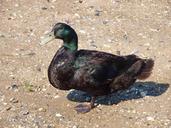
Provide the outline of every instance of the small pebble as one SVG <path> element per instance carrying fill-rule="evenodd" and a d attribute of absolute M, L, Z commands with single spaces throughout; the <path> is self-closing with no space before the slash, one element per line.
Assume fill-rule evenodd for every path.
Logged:
<path fill-rule="evenodd" d="M 6 108 L 6 112 L 7 111 L 11 110 L 12 107 L 10 106 Z"/>
<path fill-rule="evenodd" d="M 41 72 L 41 68 L 42 67 L 38 66 L 36 68 L 37 71 Z"/>
<path fill-rule="evenodd" d="M 105 26 L 109 21 L 108 20 L 104 20 L 103 23 Z"/>
<path fill-rule="evenodd" d="M 46 109 L 44 108 L 39 108 L 38 110 L 41 112 L 46 112 Z"/>
<path fill-rule="evenodd" d="M 18 103 L 18 100 L 17 99 L 13 97 L 13 98 L 10 99 L 10 102 L 13 103 Z"/>
<path fill-rule="evenodd" d="M 77 13 L 74 14 L 74 15 L 79 18 L 80 18 L 80 15 Z"/>
<path fill-rule="evenodd" d="M 106 40 L 110 43 L 113 41 L 110 39 Z"/>
<path fill-rule="evenodd" d="M 95 30 L 94 26 L 93 28 L 92 26 L 91 30 Z"/>
<path fill-rule="evenodd" d="M 75 125 L 71 128 L 77 128 L 79 127 Z"/>
<path fill-rule="evenodd" d="M 19 4 L 15 4 L 15 7 L 19 7 Z"/>
<path fill-rule="evenodd" d="M 28 115 L 29 113 L 29 111 L 28 110 L 24 110 L 20 112 L 22 115 Z"/>
<path fill-rule="evenodd" d="M 150 46 L 150 43 L 145 43 L 144 46 Z"/>
<path fill-rule="evenodd" d="M 51 124 L 49 124 L 48 123 L 47 128 L 55 128 L 55 126 Z"/>
<path fill-rule="evenodd" d="M 56 117 L 60 118 L 61 117 L 63 116 L 59 113 L 56 113 Z"/>
<path fill-rule="evenodd" d="M 0 38 L 4 38 L 5 36 L 6 35 L 0 34 Z"/>
<path fill-rule="evenodd" d="M 55 95 L 54 98 L 56 99 L 60 97 L 59 95 Z"/>
<path fill-rule="evenodd" d="M 101 11 L 97 10 L 95 10 L 95 16 L 100 16 Z"/>
<path fill-rule="evenodd" d="M 46 91 L 47 89 L 46 88 L 42 88 L 42 91 Z"/>
<path fill-rule="evenodd" d="M 4 102 L 3 105 L 5 105 L 5 106 L 9 103 Z"/>
<path fill-rule="evenodd" d="M 154 121 L 154 118 L 149 116 L 145 118 L 149 121 Z"/>
<path fill-rule="evenodd" d="M 79 3 L 83 3 L 83 0 L 79 0 Z"/>
<path fill-rule="evenodd" d="M 18 85 L 14 84 L 10 85 L 12 86 L 7 87 L 7 90 L 18 91 Z"/>
<path fill-rule="evenodd" d="M 49 8 L 45 7 L 40 8 L 43 10 L 47 10 Z"/>
<path fill-rule="evenodd" d="M 125 40 L 128 40 L 128 35 L 126 34 L 124 34 L 123 37 Z"/>
<path fill-rule="evenodd" d="M 133 117 L 128 117 L 129 119 L 133 119 Z"/>
<path fill-rule="evenodd" d="M 87 33 L 83 30 L 78 31 L 83 34 Z"/>

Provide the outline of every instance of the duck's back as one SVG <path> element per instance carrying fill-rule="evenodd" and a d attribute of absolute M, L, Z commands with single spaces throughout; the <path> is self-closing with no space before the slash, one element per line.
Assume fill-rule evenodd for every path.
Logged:
<path fill-rule="evenodd" d="M 138 60 L 140 60 L 140 58 L 135 55 L 119 56 L 104 52 L 97 51 L 91 50 L 80 50 L 76 52 L 75 57 L 75 66 L 78 67 L 82 67 L 90 65 L 96 65 L 96 66 L 100 65 L 102 66 L 106 64 L 106 65 L 114 70 L 115 68 L 115 76 L 117 71 L 117 75 L 118 73 L 122 73 L 122 71 L 126 70 L 134 63 Z M 109 66 L 111 65 L 112 67 Z"/>

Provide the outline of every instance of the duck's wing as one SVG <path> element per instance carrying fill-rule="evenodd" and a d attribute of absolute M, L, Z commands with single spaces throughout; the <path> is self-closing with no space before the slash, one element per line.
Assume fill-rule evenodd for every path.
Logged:
<path fill-rule="evenodd" d="M 108 85 L 111 81 L 125 70 L 127 70 L 129 65 L 131 65 L 131 64 L 128 60 L 134 60 L 132 59 L 137 57 L 135 55 L 125 56 L 118 56 L 103 52 L 86 50 L 81 50 L 76 53 L 76 56 L 74 65 L 76 69 L 74 77 L 74 79 L 78 85 L 79 86 L 95 86 L 95 87 Z"/>

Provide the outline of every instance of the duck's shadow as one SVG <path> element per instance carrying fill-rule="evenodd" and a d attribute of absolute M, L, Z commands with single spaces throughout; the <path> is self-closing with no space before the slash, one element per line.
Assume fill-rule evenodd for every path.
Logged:
<path fill-rule="evenodd" d="M 96 103 L 100 104 L 109 105 L 116 104 L 122 101 L 124 101 L 129 100 L 142 98 L 146 96 L 158 96 L 162 94 L 168 89 L 169 85 L 169 84 L 160 83 L 150 82 L 136 82 L 135 84 L 128 89 L 127 90 L 119 91 L 115 93 L 113 93 L 107 96 L 102 96 L 97 98 Z M 89 102 L 91 98 L 91 96 L 84 92 L 76 90 L 72 90 L 67 96 L 68 99 L 72 101 L 79 102 Z"/>

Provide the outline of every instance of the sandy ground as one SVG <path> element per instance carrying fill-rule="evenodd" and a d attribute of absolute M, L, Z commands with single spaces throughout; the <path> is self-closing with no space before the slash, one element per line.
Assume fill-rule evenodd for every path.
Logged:
<path fill-rule="evenodd" d="M 171 90 L 169 86 L 171 83 L 171 1 L 169 0 L 87 0 L 0 0 L 0 56 L 0 128 L 99 128 L 159 128 L 171 128 Z M 120 91 L 109 98 L 103 97 L 98 99 L 99 106 L 86 114 L 79 114 L 75 112 L 74 107 L 80 101 L 85 101 L 90 98 L 84 94 L 74 91 L 61 91 L 54 88 L 49 84 L 47 77 L 47 69 L 50 62 L 57 49 L 61 46 L 62 41 L 56 40 L 44 46 L 39 46 L 40 37 L 50 30 L 56 22 L 64 22 L 72 25 L 78 33 L 79 41 L 79 48 L 100 50 L 116 54 L 124 55 L 134 53 L 144 58 L 147 57 L 155 59 L 155 66 L 152 76 L 146 82 L 142 81 L 137 83 L 127 91 Z"/>

